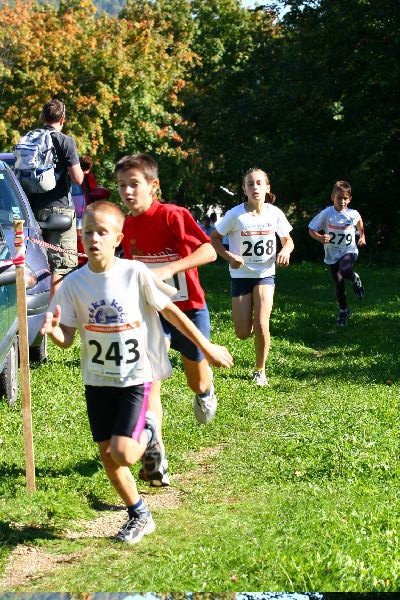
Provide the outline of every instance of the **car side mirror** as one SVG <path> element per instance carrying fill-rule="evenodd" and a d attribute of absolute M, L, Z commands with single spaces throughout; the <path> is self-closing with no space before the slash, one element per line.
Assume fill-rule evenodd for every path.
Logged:
<path fill-rule="evenodd" d="M 38 224 L 42 230 L 57 231 L 63 232 L 71 229 L 72 225 L 72 219 L 67 215 L 52 213 L 43 221 L 38 221 Z"/>
<path fill-rule="evenodd" d="M 0 286 L 15 284 L 16 282 L 16 270 L 15 265 L 8 263 L 4 264 L 0 260 Z"/>

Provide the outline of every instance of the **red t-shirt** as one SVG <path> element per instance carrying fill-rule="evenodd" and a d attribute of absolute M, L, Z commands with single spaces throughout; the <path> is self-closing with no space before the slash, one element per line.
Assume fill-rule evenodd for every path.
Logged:
<path fill-rule="evenodd" d="M 84 180 L 82 184 L 82 187 L 84 191 L 86 203 L 87 205 L 91 203 L 90 193 L 96 186 L 97 188 L 97 182 L 95 177 L 93 173 L 89 171 L 89 172 L 84 175 Z"/>
<path fill-rule="evenodd" d="M 125 258 L 140 260 L 150 267 L 166 263 L 186 257 L 203 244 L 211 242 L 209 238 L 196 223 L 188 209 L 172 204 L 162 204 L 158 201 L 154 201 L 149 209 L 141 215 L 126 217 L 123 230 L 124 236 L 122 243 Z M 200 283 L 197 268 L 193 268 L 177 274 L 168 282 L 179 290 L 177 296 L 174 300 L 182 311 L 205 308 L 205 295 Z"/>

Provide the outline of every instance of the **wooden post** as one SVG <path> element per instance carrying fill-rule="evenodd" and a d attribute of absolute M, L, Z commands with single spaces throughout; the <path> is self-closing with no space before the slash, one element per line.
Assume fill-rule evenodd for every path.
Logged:
<path fill-rule="evenodd" d="M 26 294 L 25 271 L 25 246 L 24 241 L 23 220 L 14 220 L 14 240 L 15 252 L 14 263 L 16 267 L 17 304 L 18 316 L 19 344 L 20 369 L 21 379 L 22 405 L 24 445 L 26 476 L 27 489 L 30 491 L 36 491 L 32 421 L 31 406 L 30 372 L 29 363 L 29 349 Z"/>

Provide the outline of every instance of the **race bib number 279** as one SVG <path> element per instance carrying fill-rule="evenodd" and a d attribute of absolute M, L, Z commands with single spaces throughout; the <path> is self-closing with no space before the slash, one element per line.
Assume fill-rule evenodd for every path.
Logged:
<path fill-rule="evenodd" d="M 347 227 L 328 225 L 328 233 L 330 237 L 329 244 L 339 248 L 346 247 L 354 245 L 355 241 L 355 231 L 353 226 L 345 226 Z"/>

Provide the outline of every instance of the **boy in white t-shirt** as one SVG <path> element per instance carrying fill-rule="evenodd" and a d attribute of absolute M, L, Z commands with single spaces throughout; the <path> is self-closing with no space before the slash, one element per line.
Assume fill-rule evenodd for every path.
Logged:
<path fill-rule="evenodd" d="M 325 256 L 324 261 L 329 267 L 334 284 L 339 308 L 339 312 L 336 324 L 340 326 L 346 326 L 351 313 L 347 300 L 345 285 L 345 279 L 351 281 L 354 293 L 358 299 L 362 299 L 364 295 L 364 289 L 360 277 L 353 269 L 353 264 L 358 255 L 358 246 L 365 246 L 366 244 L 363 222 L 358 211 L 348 208 L 351 198 L 351 185 L 346 181 L 340 180 L 334 184 L 331 196 L 333 205 L 323 210 L 309 222 L 309 235 L 324 245 Z M 355 237 L 355 228 L 360 235 L 357 243 Z"/>
<path fill-rule="evenodd" d="M 115 250 L 121 242 L 124 216 L 120 208 L 111 202 L 99 201 L 87 207 L 83 220 L 82 238 L 88 264 L 68 276 L 52 301 L 41 330 L 43 336 L 46 332 L 59 347 L 66 348 L 72 345 L 77 328 L 81 338 L 81 364 L 89 421 L 94 441 L 98 443 L 101 459 L 108 478 L 128 509 L 128 521 L 114 539 L 130 543 L 138 543 L 144 535 L 154 532 L 155 525 L 150 512 L 138 493 L 135 481 L 129 467 L 139 460 L 146 449 L 143 467 L 150 478 L 159 469 L 163 454 L 154 417 L 150 411 L 146 414 L 151 382 L 169 376 L 171 371 L 158 312 L 201 349 L 209 362 L 215 366 L 231 367 L 232 359 L 226 348 L 212 344 L 169 298 L 177 291 L 163 282 L 140 262 L 115 258 Z"/>
<path fill-rule="evenodd" d="M 245 202 L 227 211 L 211 235 L 211 240 L 217 253 L 229 263 L 232 291 L 232 316 L 236 335 L 241 339 L 246 339 L 254 332 L 254 339 L 256 360 L 253 378 L 256 385 L 267 387 L 268 383 L 265 373 L 265 368 L 270 346 L 269 320 L 273 305 L 275 278 L 275 263 L 288 267 L 291 253 L 294 247 L 290 232 L 292 228 L 283 212 L 273 205 L 276 196 L 271 193 L 269 179 L 265 172 L 257 168 L 252 168 L 244 176 L 243 189 L 247 197 Z M 276 234 L 280 239 L 282 247 L 278 254 L 276 250 Z M 229 250 L 224 246 L 223 239 L 227 234 L 229 241 Z"/>

